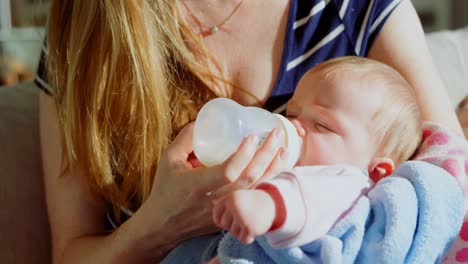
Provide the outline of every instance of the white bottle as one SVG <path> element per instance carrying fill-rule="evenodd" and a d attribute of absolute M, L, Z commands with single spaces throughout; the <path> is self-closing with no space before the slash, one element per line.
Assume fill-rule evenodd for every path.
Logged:
<path fill-rule="evenodd" d="M 221 164 L 235 152 L 243 139 L 250 135 L 255 134 L 260 138 L 260 146 L 273 128 L 283 128 L 284 134 L 282 145 L 288 149 L 288 168 L 292 168 L 296 164 L 301 152 L 301 139 L 298 134 L 296 129 L 289 120 L 282 116 L 257 107 L 245 107 L 232 100 L 224 98 L 216 98 L 206 103 L 199 112 L 195 122 L 193 138 L 193 145 L 195 154 L 201 163 L 207 167 Z"/>

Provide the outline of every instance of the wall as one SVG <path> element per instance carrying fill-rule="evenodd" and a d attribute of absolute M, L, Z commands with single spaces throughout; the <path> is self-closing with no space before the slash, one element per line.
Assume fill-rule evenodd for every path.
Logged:
<path fill-rule="evenodd" d="M 453 28 L 457 28 L 461 27 L 468 26 L 468 1 L 466 0 L 452 0 L 453 14 L 453 19 L 452 24 Z M 445 0 L 439 0 L 442 1 L 447 1 Z"/>

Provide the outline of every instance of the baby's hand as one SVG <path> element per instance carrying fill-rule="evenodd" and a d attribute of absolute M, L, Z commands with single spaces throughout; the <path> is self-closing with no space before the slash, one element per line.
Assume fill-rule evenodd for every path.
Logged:
<path fill-rule="evenodd" d="M 275 204 L 273 199 L 267 192 L 260 190 L 237 190 L 215 201 L 213 211 L 213 219 L 216 225 L 223 229 L 227 230 L 235 237 L 242 242 L 246 244 L 252 243 L 256 237 L 264 234 L 269 231 L 275 218 Z"/>

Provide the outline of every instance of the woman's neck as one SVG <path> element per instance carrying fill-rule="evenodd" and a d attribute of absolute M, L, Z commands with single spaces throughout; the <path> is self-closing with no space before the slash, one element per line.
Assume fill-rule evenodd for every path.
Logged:
<path fill-rule="evenodd" d="M 192 24 L 198 24 L 193 20 L 198 20 L 203 26 L 209 28 L 218 25 L 224 21 L 235 12 L 237 11 L 236 9 L 243 0 L 220 0 L 216 1 L 210 0 L 181 0 L 182 4 L 180 5 L 180 9 L 183 13 L 186 19 Z"/>

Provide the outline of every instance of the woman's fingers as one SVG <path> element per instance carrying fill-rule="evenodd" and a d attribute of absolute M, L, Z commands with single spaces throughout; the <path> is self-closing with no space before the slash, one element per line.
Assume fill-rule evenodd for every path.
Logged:
<path fill-rule="evenodd" d="M 237 150 L 227 161 L 223 163 L 222 167 L 224 176 L 229 182 L 233 182 L 237 180 L 246 167 L 251 161 L 255 154 L 259 142 L 259 138 L 254 135 L 250 135 L 243 141 Z"/>
<path fill-rule="evenodd" d="M 227 160 L 223 164 L 210 168 L 204 169 L 203 176 L 199 180 L 207 183 L 210 187 L 207 188 L 207 194 L 212 195 L 212 198 L 218 198 L 231 192 L 238 189 L 243 189 L 252 187 L 260 181 L 268 179 L 273 177 L 286 167 L 287 159 L 287 151 L 281 147 L 283 132 L 281 129 L 273 129 L 262 145 L 258 147 L 259 138 L 253 135 L 246 138 L 241 144 L 236 152 Z"/>
<path fill-rule="evenodd" d="M 261 180 L 271 178 L 281 171 L 285 167 L 287 154 L 285 150 L 279 146 L 281 146 L 282 129 L 273 129 L 263 144 L 257 149 L 257 142 L 248 146 L 247 141 L 245 146 L 241 146 L 238 151 L 231 156 L 224 164 L 224 169 L 221 173 L 227 180 L 228 184 L 225 183 L 222 187 L 215 190 L 210 193 L 216 198 L 221 197 L 235 190 L 252 187 Z"/>
<path fill-rule="evenodd" d="M 174 139 L 171 145 L 173 149 L 174 150 L 178 150 L 182 152 L 187 154 L 192 152 L 193 148 L 193 136 L 194 122 L 187 124 L 179 133 Z"/>
<path fill-rule="evenodd" d="M 287 160 L 289 155 L 288 150 L 284 148 L 280 148 L 272 162 L 263 175 L 258 181 L 259 182 L 265 181 L 273 178 L 279 174 L 286 169 Z"/>
<path fill-rule="evenodd" d="M 271 166 L 272 163 L 279 163 L 275 167 L 279 166 L 281 162 L 278 159 L 279 155 L 278 155 L 281 145 L 281 139 L 283 135 L 283 131 L 279 129 L 274 129 L 262 145 L 257 151 L 250 162 L 235 183 L 236 186 L 240 188 L 248 188 L 256 184 L 264 175 Z"/>
<path fill-rule="evenodd" d="M 163 152 L 162 158 L 166 158 L 170 164 L 177 165 L 183 167 L 192 168 L 192 164 L 188 160 L 189 155 L 193 152 L 193 133 L 194 123 L 190 123 L 183 128 L 175 138 L 172 143 L 168 145 L 167 149 Z"/>
<path fill-rule="evenodd" d="M 228 186 L 237 179 L 242 172 L 252 159 L 255 153 L 258 143 L 258 137 L 251 135 L 244 139 L 235 153 L 227 160 L 223 164 L 208 168 L 203 168 L 200 176 L 197 180 L 201 183 L 199 184 L 207 187 L 207 194 L 212 195 L 214 199 L 221 197 L 217 190 L 220 188 L 226 189 L 221 193 L 228 193 Z"/>

